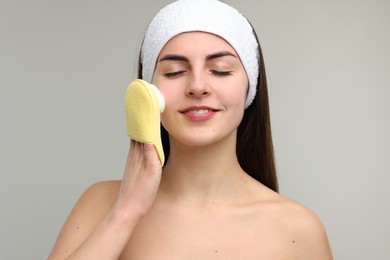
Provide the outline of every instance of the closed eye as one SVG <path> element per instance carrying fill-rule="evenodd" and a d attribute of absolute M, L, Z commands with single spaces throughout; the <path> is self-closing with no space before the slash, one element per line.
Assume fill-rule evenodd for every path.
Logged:
<path fill-rule="evenodd" d="M 186 72 L 184 71 L 177 71 L 173 72 L 170 72 L 164 73 L 164 76 L 168 78 L 175 78 L 183 74 L 184 73 Z"/>
<path fill-rule="evenodd" d="M 232 75 L 232 72 L 230 71 L 222 71 L 212 70 L 212 72 L 211 70 L 212 74 L 217 75 L 215 76 L 223 77 Z"/>

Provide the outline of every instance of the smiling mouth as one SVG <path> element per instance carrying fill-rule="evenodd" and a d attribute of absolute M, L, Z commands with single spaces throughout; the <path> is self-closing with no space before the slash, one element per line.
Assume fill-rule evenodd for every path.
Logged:
<path fill-rule="evenodd" d="M 216 110 L 206 109 L 202 109 L 196 110 L 195 109 L 191 110 L 185 111 L 188 112 L 200 115 L 205 114 L 210 112 L 214 112 Z"/>
<path fill-rule="evenodd" d="M 212 112 L 218 112 L 219 110 L 211 108 L 212 107 L 202 106 L 193 106 L 191 107 L 190 107 L 180 110 L 181 113 L 189 113 L 200 114 L 204 114 Z"/>
<path fill-rule="evenodd" d="M 192 121 L 200 122 L 201 121 L 207 121 L 207 120 L 212 118 L 219 110 L 214 109 L 209 107 L 203 107 L 189 107 L 180 111 L 186 118 Z"/>

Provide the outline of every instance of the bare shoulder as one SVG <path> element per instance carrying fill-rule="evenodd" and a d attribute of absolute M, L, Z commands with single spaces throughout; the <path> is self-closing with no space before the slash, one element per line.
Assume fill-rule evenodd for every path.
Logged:
<path fill-rule="evenodd" d="M 95 202 L 100 202 L 99 204 L 103 202 L 109 203 L 115 201 L 116 198 L 121 184 L 121 181 L 117 180 L 112 180 L 110 181 L 106 181 L 98 182 L 94 184 L 87 188 L 85 192 L 82 195 L 79 202 L 84 199 L 93 201 L 97 199 L 99 199 L 100 200 Z"/>
<path fill-rule="evenodd" d="M 321 236 L 325 234 L 325 230 L 321 221 L 319 217 L 313 212 L 299 203 L 293 201 L 281 196 L 280 203 L 279 207 L 282 213 L 282 217 L 287 225 L 291 227 L 292 231 L 297 232 L 303 238 L 308 236 L 312 236 L 312 238 L 319 235 Z"/>
<path fill-rule="evenodd" d="M 271 213 L 270 216 L 274 219 L 276 224 L 280 227 L 280 237 L 288 237 L 291 248 L 294 255 L 298 256 L 297 259 L 333 259 L 332 256 L 329 243 L 325 229 L 319 217 L 312 211 L 300 204 L 278 194 L 274 194 L 271 201 L 267 203 Z"/>
<path fill-rule="evenodd" d="M 115 203 L 121 182 L 119 181 L 102 181 L 94 184 L 87 188 L 81 196 L 75 205 L 64 224 L 59 234 L 51 255 L 54 256 L 65 254 L 69 251 L 74 251 L 94 229 Z"/>
<path fill-rule="evenodd" d="M 101 217 L 106 214 L 109 209 L 111 208 L 117 197 L 120 186 L 121 181 L 103 181 L 94 184 L 87 188 L 81 196 L 77 202 L 71 213 L 70 217 L 75 214 L 82 213 L 83 216 L 89 215 L 91 216 L 87 216 L 89 220 Z"/>

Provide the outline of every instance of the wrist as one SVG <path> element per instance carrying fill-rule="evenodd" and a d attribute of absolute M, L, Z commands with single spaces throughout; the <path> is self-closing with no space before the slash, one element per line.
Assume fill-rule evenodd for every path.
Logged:
<path fill-rule="evenodd" d="M 122 230 L 132 231 L 132 230 L 139 222 L 141 218 L 140 214 L 136 213 L 137 212 L 133 209 L 127 210 L 128 209 L 118 207 L 114 207 L 108 215 L 108 221 L 113 224 L 117 227 Z"/>

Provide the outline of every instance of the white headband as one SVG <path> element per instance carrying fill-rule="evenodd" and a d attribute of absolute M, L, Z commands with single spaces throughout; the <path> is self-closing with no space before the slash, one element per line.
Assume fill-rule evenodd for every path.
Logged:
<path fill-rule="evenodd" d="M 195 31 L 199 31 L 211 33 L 219 36 L 226 40 L 235 50 L 239 56 L 249 80 L 249 88 L 245 108 L 251 104 L 255 96 L 259 69 L 259 59 L 258 44 L 252 28 L 247 19 L 234 8 L 217 0 L 179 0 L 162 8 L 152 20 L 149 26 L 145 36 L 141 52 L 142 66 L 142 78 L 151 83 L 154 72 L 157 58 L 161 50 L 168 41 L 175 36 L 181 33 Z"/>

